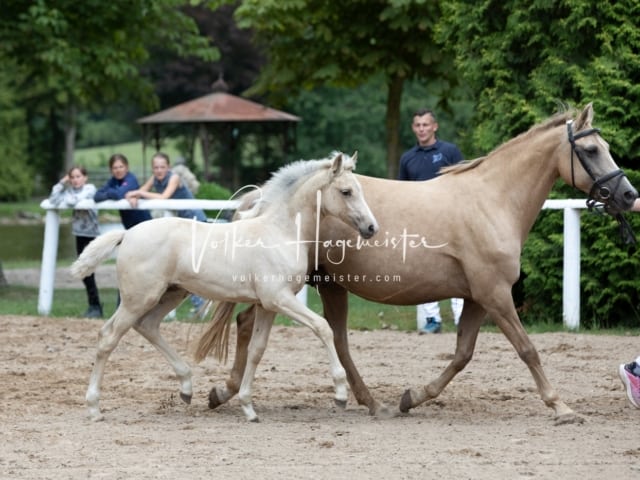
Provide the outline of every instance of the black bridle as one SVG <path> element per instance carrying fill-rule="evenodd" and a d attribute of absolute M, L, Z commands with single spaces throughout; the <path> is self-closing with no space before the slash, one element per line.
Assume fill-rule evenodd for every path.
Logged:
<path fill-rule="evenodd" d="M 625 175 L 622 169 L 618 169 L 608 173 L 599 178 L 594 173 L 577 148 L 575 141 L 581 138 L 594 134 L 599 134 L 601 129 L 595 128 L 588 129 L 574 134 L 573 129 L 573 120 L 568 120 L 567 127 L 568 139 L 571 145 L 571 169 L 572 187 L 577 188 L 575 182 L 574 152 L 583 168 L 594 182 L 589 192 L 586 204 L 589 210 L 602 209 L 608 213 L 608 203 L 611 198 L 612 192 L 609 187 L 603 185 L 612 179 L 618 177 L 613 193 L 618 189 Z M 624 242 L 635 244 L 636 240 L 630 226 L 622 214 L 619 212 L 612 216 L 619 222 L 621 236 Z"/>
<path fill-rule="evenodd" d="M 574 152 L 580 163 L 580 164 L 594 182 L 591 188 L 588 196 L 587 205 L 591 208 L 600 202 L 606 205 L 611 197 L 611 190 L 603 184 L 616 177 L 620 177 L 615 187 L 616 191 L 625 174 L 621 169 L 614 170 L 599 178 L 596 177 L 589 165 L 584 159 L 577 148 L 575 141 L 581 138 L 594 134 L 599 134 L 600 129 L 594 128 L 584 130 L 576 134 L 573 131 L 573 121 L 569 120 L 567 126 L 568 139 L 571 145 L 571 167 L 572 185 L 576 189 L 574 167 Z"/>

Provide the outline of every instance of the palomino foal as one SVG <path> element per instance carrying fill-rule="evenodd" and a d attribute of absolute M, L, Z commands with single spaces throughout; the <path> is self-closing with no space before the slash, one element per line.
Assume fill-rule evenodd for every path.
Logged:
<path fill-rule="evenodd" d="M 227 224 L 209 224 L 177 218 L 163 218 L 142 223 L 130 230 L 113 232 L 100 236 L 89 245 L 72 267 L 72 273 L 81 278 L 93 271 L 118 245 L 117 270 L 121 299 L 118 309 L 101 329 L 95 362 L 86 397 L 90 418 L 102 419 L 99 407 L 100 389 L 106 361 L 124 334 L 133 327 L 162 353 L 174 369 L 180 381 L 180 397 L 189 404 L 192 394 L 191 372 L 189 367 L 159 333 L 161 319 L 191 292 L 206 298 L 234 302 L 249 302 L 257 305 L 252 340 L 249 346 L 249 360 L 240 389 L 240 401 L 247 419 L 255 422 L 258 418 L 251 403 L 251 384 L 256 367 L 263 353 L 276 312 L 287 316 L 310 328 L 324 343 L 328 352 L 331 372 L 335 385 L 335 402 L 345 405 L 348 393 L 345 372 L 339 361 L 333 342 L 333 334 L 325 319 L 298 301 L 295 295 L 305 283 L 309 257 L 319 223 L 328 216 L 334 216 L 357 231 L 365 239 L 377 233 L 378 225 L 363 196 L 361 187 L 354 174 L 356 158 L 337 153 L 331 159 L 296 162 L 279 170 L 265 186 L 264 194 L 255 207 L 262 215 Z"/>

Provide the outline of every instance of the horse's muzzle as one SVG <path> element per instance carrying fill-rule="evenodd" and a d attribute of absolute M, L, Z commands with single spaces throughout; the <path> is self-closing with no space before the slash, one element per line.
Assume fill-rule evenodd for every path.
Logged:
<path fill-rule="evenodd" d="M 360 228 L 359 231 L 360 235 L 365 239 L 371 238 L 374 235 L 378 232 L 379 228 L 377 224 L 378 223 L 373 223 L 371 224 L 370 224 L 364 228 Z"/>

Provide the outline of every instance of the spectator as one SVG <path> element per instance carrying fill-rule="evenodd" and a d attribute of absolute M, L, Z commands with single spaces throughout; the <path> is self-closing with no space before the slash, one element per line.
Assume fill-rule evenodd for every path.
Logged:
<path fill-rule="evenodd" d="M 108 200 L 123 200 L 129 191 L 138 189 L 139 185 L 137 179 L 133 173 L 129 172 L 129 166 L 127 158 L 122 154 L 117 153 L 111 156 L 109 161 L 109 165 L 112 176 L 103 187 L 96 192 L 94 199 L 97 202 Z M 150 211 L 144 210 L 130 209 L 132 210 L 119 210 L 121 220 L 125 229 L 129 229 L 141 222 L 151 219 Z"/>
<path fill-rule="evenodd" d="M 191 191 L 187 188 L 179 175 L 173 173 L 170 167 L 170 161 L 168 155 L 158 151 L 152 158 L 152 168 L 153 174 L 139 189 L 130 191 L 126 194 L 126 198 L 135 206 L 139 198 L 152 199 L 193 199 L 194 197 Z M 176 211 L 178 217 L 192 219 L 203 222 L 208 222 L 207 218 L 203 210 L 199 209 L 187 209 Z M 203 307 L 205 302 L 201 297 L 192 294 L 190 298 L 193 308 L 193 313 L 197 312 Z M 204 316 L 206 312 L 199 315 Z M 150 191 L 153 188 L 155 192 Z"/>
<path fill-rule="evenodd" d="M 463 156 L 456 145 L 441 140 L 436 137 L 438 126 L 434 112 L 427 109 L 420 109 L 413 114 L 412 129 L 418 144 L 401 155 L 398 180 L 420 181 L 432 179 L 439 175 L 439 171 L 442 167 L 455 164 L 463 160 Z M 439 302 L 430 302 L 417 306 L 417 328 L 419 333 L 439 333 L 441 329 L 441 320 Z M 463 299 L 453 298 L 451 304 L 455 324 L 457 325 L 462 312 Z"/>
<path fill-rule="evenodd" d="M 629 403 L 636 408 L 640 408 L 640 355 L 635 360 L 627 364 L 620 364 L 618 370 L 620 378 L 624 386 Z M 640 199 L 636 199 L 632 208 L 631 211 L 638 212 L 640 211 Z"/>
<path fill-rule="evenodd" d="M 87 183 L 88 177 L 86 168 L 74 165 L 58 183 L 53 186 L 49 199 L 52 205 L 59 207 L 75 207 L 80 200 L 93 199 L 97 189 L 93 184 Z M 99 235 L 99 223 L 96 209 L 74 209 L 72 216 L 72 232 L 75 237 L 76 249 L 77 254 L 80 255 L 87 245 Z M 90 318 L 102 318 L 103 312 L 96 283 L 94 273 L 82 279 L 86 290 L 88 301 L 88 308 L 84 316 Z"/>
<path fill-rule="evenodd" d="M 192 193 L 186 186 L 179 175 L 174 174 L 171 169 L 168 155 L 158 151 L 152 158 L 152 168 L 153 174 L 139 189 L 128 191 L 125 197 L 135 206 L 139 198 L 152 199 L 195 199 Z M 207 222 L 206 214 L 200 209 L 189 209 L 187 210 L 177 210 L 177 216 L 189 219 L 195 218 L 199 221 Z M 150 191 L 153 188 L 155 192 Z"/>

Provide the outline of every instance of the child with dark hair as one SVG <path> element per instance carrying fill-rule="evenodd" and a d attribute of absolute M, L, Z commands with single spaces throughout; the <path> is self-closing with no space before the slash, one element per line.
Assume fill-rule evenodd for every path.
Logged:
<path fill-rule="evenodd" d="M 110 157 L 109 165 L 112 176 L 103 187 L 96 192 L 94 199 L 97 202 L 108 200 L 123 200 L 128 192 L 139 188 L 138 181 L 134 174 L 129 171 L 129 164 L 127 158 L 122 154 L 116 153 Z M 146 210 L 130 209 L 132 210 L 119 210 L 121 220 L 125 229 L 128 229 L 144 221 L 151 219 L 150 211 Z"/>

